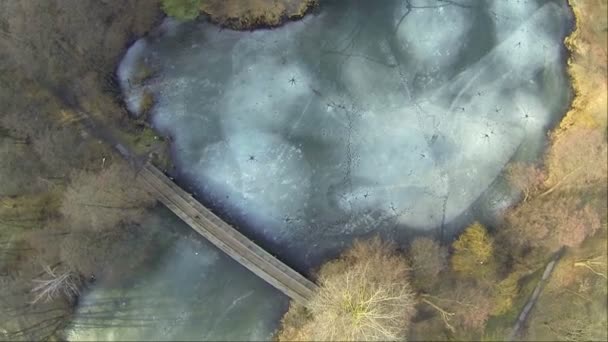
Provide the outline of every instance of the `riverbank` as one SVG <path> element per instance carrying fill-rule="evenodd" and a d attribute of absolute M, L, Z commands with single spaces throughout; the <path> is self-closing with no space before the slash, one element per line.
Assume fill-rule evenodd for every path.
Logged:
<path fill-rule="evenodd" d="M 608 338 L 605 327 L 607 323 L 606 288 L 608 257 L 607 201 L 606 166 L 608 159 L 606 148 L 606 132 L 608 116 L 607 93 L 608 75 L 606 61 L 608 44 L 607 35 L 608 19 L 605 14 L 608 10 L 608 1 L 568 0 L 576 19 L 576 30 L 564 41 L 571 55 L 568 61 L 568 69 L 575 95 L 572 106 L 558 127 L 551 134 L 552 145 L 550 151 L 560 147 L 564 142 L 569 143 L 574 139 L 579 140 L 591 135 L 598 134 L 602 137 L 599 153 L 578 150 L 570 152 L 581 155 L 577 162 L 577 168 L 598 169 L 605 179 L 592 188 L 575 187 L 575 195 L 592 205 L 593 210 L 599 214 L 601 228 L 579 246 L 568 248 L 556 266 L 552 276 L 548 279 L 524 329 L 523 339 L 538 340 L 604 340 Z M 566 182 L 560 181 L 564 179 L 564 172 L 558 163 L 549 162 L 546 166 L 549 174 L 547 182 L 550 189 L 564 187 L 578 179 L 584 185 L 588 172 L 578 172 Z M 580 131 L 587 133 L 581 138 Z"/>

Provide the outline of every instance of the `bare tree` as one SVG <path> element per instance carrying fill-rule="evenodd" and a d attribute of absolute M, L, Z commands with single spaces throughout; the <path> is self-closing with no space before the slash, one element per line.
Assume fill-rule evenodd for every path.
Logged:
<path fill-rule="evenodd" d="M 423 289 L 428 289 L 434 285 L 438 279 L 438 274 L 447 268 L 447 250 L 432 239 L 424 237 L 418 237 L 413 240 L 410 247 L 408 255 L 412 266 L 412 282 L 417 287 Z"/>
<path fill-rule="evenodd" d="M 529 197 L 535 195 L 542 189 L 546 176 L 544 172 L 536 166 L 518 162 L 519 163 L 514 163 L 508 166 L 507 173 L 507 178 L 510 184 L 520 191 L 522 191 L 524 195 L 523 202 L 527 201 Z"/>
<path fill-rule="evenodd" d="M 475 282 L 469 281 L 459 281 L 449 286 L 443 286 L 438 296 L 426 295 L 422 295 L 423 302 L 429 305 L 440 314 L 447 328 L 454 333 L 458 334 L 465 333 L 469 330 L 482 331 L 486 322 L 491 315 L 493 303 L 490 291 L 484 287 Z"/>
<path fill-rule="evenodd" d="M 59 274 L 57 269 L 50 268 L 52 276 L 44 271 L 41 273 L 39 267 L 31 250 L 25 250 L 20 252 L 20 258 L 11 260 L 7 267 L 14 271 L 0 274 L 0 328 L 0 340 L 19 341 L 46 340 L 57 336 L 58 332 L 67 324 L 73 308 L 73 303 L 64 296 L 63 286 L 53 286 L 60 284 L 65 284 L 65 279 L 48 287 L 40 287 L 41 292 L 33 289 L 38 285 L 43 285 L 32 280 L 37 279 L 44 282 L 53 278 Z M 38 300 L 35 299 L 42 294 Z"/>
<path fill-rule="evenodd" d="M 559 192 L 547 198 L 537 198 L 527 204 L 519 206 L 507 213 L 507 221 L 510 231 L 509 238 L 520 245 L 543 246 L 555 251 L 564 246 L 574 247 L 579 245 L 589 236 L 596 232 L 601 226 L 599 214 L 589 206 L 582 204 L 582 200 L 577 196 Z"/>
<path fill-rule="evenodd" d="M 159 9 L 158 4 L 153 1 L 139 0 L 123 2 L 110 2 L 69 0 L 51 1 L 0 1 L 0 48 L 31 78 L 49 84 L 56 84 L 67 79 L 75 79 L 86 70 L 97 70 L 101 72 L 110 72 L 115 59 L 119 55 L 130 35 L 141 35 L 150 27 Z"/>
<path fill-rule="evenodd" d="M 115 163 L 99 172 L 79 171 L 73 178 L 65 193 L 61 208 L 61 212 L 71 225 L 80 229 L 91 229 L 95 230 L 112 229 L 122 222 L 137 222 L 144 216 L 145 208 L 154 204 L 154 200 L 147 190 L 141 187 L 140 183 L 135 181 L 136 174 L 129 166 L 123 163 Z"/>
<path fill-rule="evenodd" d="M 339 258 L 324 265 L 319 272 L 320 291 L 314 295 L 307 307 L 292 306 L 283 321 L 283 327 L 278 336 L 279 340 L 340 340 L 344 341 L 367 340 L 397 340 L 405 337 L 408 329 L 409 323 L 415 312 L 416 297 L 408 282 L 409 267 L 407 261 L 397 253 L 394 247 L 375 238 L 367 241 L 358 241 Z"/>
<path fill-rule="evenodd" d="M 59 266 L 52 267 L 48 265 L 43 265 L 44 277 L 32 280 L 36 285 L 31 291 L 35 294 L 35 298 L 30 303 L 34 304 L 42 300 L 47 301 L 52 301 L 62 295 L 70 301 L 74 301 L 80 293 L 81 279 L 76 273 L 69 269 L 64 268 L 60 270 Z"/>

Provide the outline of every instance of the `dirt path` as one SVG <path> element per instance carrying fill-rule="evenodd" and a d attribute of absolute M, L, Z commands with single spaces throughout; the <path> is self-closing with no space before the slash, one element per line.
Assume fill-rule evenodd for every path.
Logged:
<path fill-rule="evenodd" d="M 524 307 L 520 313 L 511 333 L 509 335 L 506 340 L 511 341 L 519 340 L 521 337 L 522 329 L 524 326 L 528 317 L 548 279 L 550 277 L 555 266 L 564 253 L 563 247 L 561 250 L 554 254 L 553 258 L 546 266 L 544 270 L 543 274 L 541 278 L 538 282 L 532 294 Z"/>

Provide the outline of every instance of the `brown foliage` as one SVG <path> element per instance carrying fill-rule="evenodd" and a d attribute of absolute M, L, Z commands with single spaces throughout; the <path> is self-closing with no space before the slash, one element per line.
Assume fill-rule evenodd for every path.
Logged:
<path fill-rule="evenodd" d="M 145 208 L 153 204 L 155 199 L 135 180 L 136 175 L 130 167 L 123 163 L 114 163 L 103 169 L 99 173 L 86 171 L 78 172 L 73 178 L 71 183 L 66 190 L 61 209 L 61 213 L 73 227 L 80 229 L 92 229 L 97 230 L 110 229 L 122 222 L 138 222 L 145 213 Z"/>
<path fill-rule="evenodd" d="M 567 291 L 557 292 L 543 292 L 528 323 L 527 338 L 531 340 L 556 341 L 606 341 L 608 337 L 608 331 L 606 327 L 608 323 L 606 307 L 605 293 L 599 294 L 587 293 L 593 290 L 582 291 L 575 289 L 568 289 Z"/>
<path fill-rule="evenodd" d="M 547 198 L 536 198 L 527 205 L 522 205 L 507 213 L 507 221 L 510 231 L 509 238 L 518 245 L 542 246 L 554 251 L 563 246 L 575 247 L 580 245 L 586 237 L 596 232 L 600 226 L 599 214 L 588 205 L 583 205 L 581 199 L 576 196 L 561 193 L 557 193 Z"/>
<path fill-rule="evenodd" d="M 460 281 L 454 290 L 454 301 L 451 305 L 456 318 L 456 322 L 465 329 L 482 330 L 492 311 L 493 301 L 488 291 L 472 284 L 468 284 Z"/>
<path fill-rule="evenodd" d="M 408 341 L 448 341 L 450 338 L 450 336 L 445 328 L 445 324 L 437 316 L 417 322 L 419 321 L 415 322 L 411 325 L 411 331 L 408 337 Z"/>
<path fill-rule="evenodd" d="M 525 201 L 532 195 L 536 194 L 541 190 L 546 177 L 545 173 L 540 169 L 534 165 L 531 165 L 524 163 L 517 162 L 509 165 L 507 169 L 507 178 L 510 184 L 518 190 L 523 192 Z"/>
<path fill-rule="evenodd" d="M 551 189 L 559 186 L 561 190 L 568 188 L 578 188 L 598 184 L 605 185 L 608 177 L 608 152 L 605 132 L 599 129 L 592 129 L 576 127 L 569 130 L 554 141 L 550 149 L 546 158 L 546 162 L 549 173 L 549 178 L 547 182 L 547 187 Z"/>
<path fill-rule="evenodd" d="M 308 309 L 302 305 L 292 301 L 290 304 L 289 308 L 281 320 L 281 329 L 277 337 L 278 341 L 303 341 L 309 339 L 307 328 L 307 326 L 312 318 Z"/>
<path fill-rule="evenodd" d="M 447 250 L 432 239 L 424 237 L 420 237 L 413 240 L 408 253 L 412 268 L 412 281 L 415 286 L 422 289 L 429 289 L 438 279 L 438 274 L 447 267 Z"/>
<path fill-rule="evenodd" d="M 576 31 L 566 39 L 566 44 L 571 53 L 568 67 L 576 96 L 570 110 L 560 124 L 559 130 L 553 135 L 560 135 L 571 127 L 582 126 L 595 126 L 606 127 L 607 89 L 607 77 L 608 67 L 606 63 L 608 41 L 606 28 L 608 24 L 608 19 L 605 14 L 608 10 L 608 2 L 604 0 L 598 1 L 576 0 L 569 0 L 576 18 Z"/>
<path fill-rule="evenodd" d="M 221 25 L 230 27 L 236 29 L 249 29 L 260 27 L 277 26 L 281 24 L 287 19 L 294 19 L 302 17 L 308 10 L 316 5 L 317 0 L 287 0 L 283 1 L 267 0 L 251 0 L 247 1 L 233 0 L 206 0 L 202 2 L 202 11 L 210 16 L 211 20 Z"/>
<path fill-rule="evenodd" d="M 82 139 L 72 127 L 56 127 L 58 128 L 48 129 L 38 133 L 32 141 L 32 147 L 38 158 L 44 165 L 51 177 L 63 177 L 68 169 L 78 169 L 86 166 L 93 165 L 97 167 L 101 166 L 103 157 L 111 154 L 106 145 L 92 139 Z"/>
<path fill-rule="evenodd" d="M 403 339 L 406 335 L 411 317 L 414 315 L 415 296 L 410 287 L 407 279 L 409 267 L 406 260 L 398 254 L 393 246 L 375 238 L 367 241 L 356 241 L 353 246 L 339 258 L 326 264 L 320 268 L 318 282 L 321 288 L 314 296 L 305 310 L 297 306 L 293 306 L 283 320 L 283 326 L 278 335 L 278 340 L 288 340 L 295 337 L 301 340 L 388 340 Z M 299 318 L 295 318 L 294 310 L 299 310 Z"/>
<path fill-rule="evenodd" d="M 51 0 L 47 1 L 0 1 L 0 49 L 9 55 L 14 63 L 22 67 L 30 78 L 58 84 L 79 74 L 86 70 L 101 70 L 105 72 L 111 72 L 126 43 L 131 37 L 140 35 L 149 29 L 159 10 L 158 4 L 154 1 L 143 0 L 125 1 L 116 1 Z"/>
<path fill-rule="evenodd" d="M 479 332 L 483 330 L 486 322 L 492 312 L 493 306 L 493 301 L 490 291 L 485 287 L 481 286 L 476 282 L 465 280 L 460 280 L 455 283 L 443 284 L 443 285 L 437 296 L 427 295 L 423 295 L 423 302 L 428 304 L 442 317 L 445 327 L 452 333 L 458 336 L 470 335 L 471 331 Z"/>

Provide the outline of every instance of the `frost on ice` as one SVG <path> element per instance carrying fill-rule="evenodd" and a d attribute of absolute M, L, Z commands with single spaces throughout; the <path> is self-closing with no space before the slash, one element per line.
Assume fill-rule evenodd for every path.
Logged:
<path fill-rule="evenodd" d="M 225 31 L 207 23 L 165 24 L 124 60 L 132 66 L 135 58 L 157 72 L 155 77 L 130 91 L 138 95 L 143 87 L 157 96 L 152 118 L 157 129 L 173 137 L 175 157 L 181 173 L 195 185 L 208 203 L 227 212 L 248 233 L 281 247 L 300 246 L 310 253 L 333 246 L 346 238 L 374 231 L 389 233 L 440 228 L 466 215 L 495 184 L 508 160 L 532 158 L 539 151 L 545 132 L 565 108 L 569 92 L 563 69 L 562 44 L 569 16 L 565 1 L 457 0 L 452 1 L 412 0 L 408 1 L 340 1 L 324 3 L 319 13 L 277 29 L 248 32 Z M 129 80 L 125 67 L 120 69 L 123 83 Z"/>

